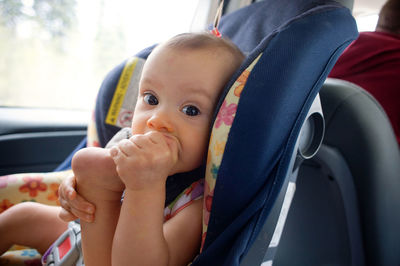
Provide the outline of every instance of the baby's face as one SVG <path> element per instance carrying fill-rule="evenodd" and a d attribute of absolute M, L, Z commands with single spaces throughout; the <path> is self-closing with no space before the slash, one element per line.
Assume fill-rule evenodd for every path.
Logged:
<path fill-rule="evenodd" d="M 158 131 L 163 133 L 167 142 L 174 141 L 178 149 L 178 160 L 170 174 L 189 171 L 199 167 L 204 161 L 204 157 L 208 143 L 209 130 L 211 119 L 218 96 L 232 70 L 228 69 L 224 56 L 200 50 L 192 51 L 188 50 L 180 51 L 170 48 L 160 47 L 153 52 L 147 60 L 141 77 L 139 94 L 132 122 L 132 128 L 133 134 L 142 134 L 152 131 Z"/>

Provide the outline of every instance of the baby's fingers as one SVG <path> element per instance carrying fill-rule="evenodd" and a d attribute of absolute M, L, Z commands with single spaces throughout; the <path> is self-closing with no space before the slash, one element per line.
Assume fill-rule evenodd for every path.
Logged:
<path fill-rule="evenodd" d="M 76 181 L 75 176 L 71 175 L 64 179 L 59 188 L 59 197 L 65 200 L 74 200 L 76 196 L 76 192 L 75 189 L 76 185 Z"/>
<path fill-rule="evenodd" d="M 95 211 L 95 206 L 91 203 L 89 202 L 78 194 L 75 193 L 75 194 L 72 200 L 71 201 L 70 197 L 66 198 L 60 197 L 60 202 L 62 207 L 67 210 L 71 210 L 73 212 L 79 213 L 83 213 L 93 215 Z M 80 215 L 77 217 L 81 218 Z"/>
<path fill-rule="evenodd" d="M 70 212 L 63 208 L 62 207 L 59 214 L 59 218 L 66 222 L 68 222 L 78 219 L 78 217 L 74 215 Z"/>
<path fill-rule="evenodd" d="M 118 143 L 118 147 L 119 151 L 120 151 L 127 156 L 131 156 L 135 151 L 137 148 L 135 144 L 131 140 L 125 139 Z"/>
<path fill-rule="evenodd" d="M 60 201 L 62 208 L 59 215 L 60 218 L 65 221 L 70 221 L 78 219 L 78 218 L 87 222 L 93 222 L 94 218 L 94 211 L 92 212 L 83 211 L 72 207 L 68 205 L 65 201 L 61 200 Z"/>
<path fill-rule="evenodd" d="M 78 194 L 77 193 L 75 199 L 69 201 L 69 203 L 71 207 L 71 209 L 76 209 L 77 211 L 89 214 L 94 214 L 95 210 L 95 206 L 91 203 L 89 202 Z"/>

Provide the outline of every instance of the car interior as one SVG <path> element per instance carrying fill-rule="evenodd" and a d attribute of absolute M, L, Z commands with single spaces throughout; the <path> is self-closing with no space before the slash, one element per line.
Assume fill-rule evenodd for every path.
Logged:
<path fill-rule="evenodd" d="M 206 172 L 205 182 L 214 186 L 213 206 L 202 253 L 193 261 L 194 265 L 398 265 L 400 261 L 398 249 L 400 245 L 400 213 L 395 210 L 400 209 L 400 150 L 390 122 L 380 104 L 366 91 L 351 82 L 326 77 L 340 54 L 357 36 L 357 30 L 351 10 L 359 5 L 358 1 L 310 1 L 226 1 L 219 27 L 220 32 L 232 40 L 247 56 L 245 62 L 227 85 L 220 100 L 215 117 L 224 101 L 229 102 L 242 74 L 248 74 L 233 125 L 221 133 L 214 127 L 211 134 L 226 142 L 223 158 L 211 155 L 210 161 L 218 165 L 218 179 Z M 81 113 L 59 110 L 24 109 L 0 107 L 0 148 L 3 152 L 0 156 L 0 172 L 5 184 L 15 177 L 19 178 L 16 188 L 5 190 L 0 181 L 0 212 L 15 202 L 6 202 L 10 197 L 22 201 L 27 200 L 25 195 L 13 196 L 13 192 L 21 194 L 21 179 L 39 175 L 49 185 L 58 183 L 68 174 L 72 156 L 79 149 L 86 146 L 104 146 L 121 127 L 105 122 L 122 73 L 132 59 L 128 59 L 110 71 L 100 87 L 92 119 L 88 121 Z M 199 10 L 208 14 L 208 26 L 216 11 L 219 1 L 210 1 L 208 8 Z M 150 46 L 132 57 L 144 60 L 155 46 Z M 259 99 L 267 99 L 268 105 L 259 107 Z M 46 203 L 57 205 L 56 200 L 47 198 Z M 246 191 L 246 195 L 233 198 L 229 195 L 241 195 L 241 190 Z M 17 260 L 26 260 L 19 252 Z M 282 103 L 283 108 L 273 103 Z"/>

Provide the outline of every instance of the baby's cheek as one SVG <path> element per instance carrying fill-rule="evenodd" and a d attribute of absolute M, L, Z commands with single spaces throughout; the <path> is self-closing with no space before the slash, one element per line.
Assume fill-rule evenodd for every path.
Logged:
<path fill-rule="evenodd" d="M 208 139 L 204 138 L 200 138 L 198 137 L 196 141 L 193 137 L 190 150 L 191 151 L 187 152 L 187 153 L 190 158 L 191 163 L 197 167 L 201 165 L 204 161 L 205 160 L 206 152 L 208 148 Z"/>

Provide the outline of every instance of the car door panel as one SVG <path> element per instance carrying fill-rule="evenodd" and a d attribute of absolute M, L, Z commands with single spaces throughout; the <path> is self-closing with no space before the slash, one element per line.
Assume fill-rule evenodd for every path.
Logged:
<path fill-rule="evenodd" d="M 86 135 L 86 131 L 88 116 L 87 112 L 78 111 L 26 108 L 0 108 L 0 175 L 25 172 L 46 172 L 54 170 L 74 149 Z"/>

